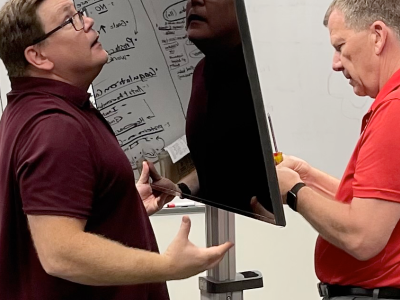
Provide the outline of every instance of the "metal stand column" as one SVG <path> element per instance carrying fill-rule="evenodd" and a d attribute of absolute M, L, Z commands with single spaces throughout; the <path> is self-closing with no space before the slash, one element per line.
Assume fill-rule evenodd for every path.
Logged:
<path fill-rule="evenodd" d="M 207 272 L 207 277 L 199 277 L 199 287 L 201 291 L 201 300 L 243 300 L 243 290 L 245 290 L 263 287 L 263 281 L 261 273 L 257 271 L 251 271 L 236 273 L 235 246 L 225 256 L 218 266 Z M 206 206 L 205 219 L 206 217 L 206 227 L 207 247 L 221 244 L 227 241 L 235 242 L 235 214 L 209 206 Z"/>

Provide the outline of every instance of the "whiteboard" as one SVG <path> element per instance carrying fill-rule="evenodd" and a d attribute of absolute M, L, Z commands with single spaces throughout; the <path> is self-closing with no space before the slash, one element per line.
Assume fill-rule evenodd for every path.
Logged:
<path fill-rule="evenodd" d="M 7 103 L 6 96 L 6 95 L 10 90 L 11 89 L 10 84 L 5 67 L 1 60 L 0 61 L 0 117 Z"/>
<path fill-rule="evenodd" d="M 5 67 L 2 61 L 0 59 L 0 117 L 5 107 L 7 102 L 6 98 L 6 94 L 10 91 L 10 84 Z M 7 1 L 5 0 L 0 0 L 0 7 L 2 7 Z"/>
<path fill-rule="evenodd" d="M 194 68 L 204 55 L 194 45 L 187 40 L 185 27 L 186 1 L 168 0 L 164 1 L 148 0 L 131 1 L 127 0 L 113 1 L 93 0 L 83 1 L 75 1 L 76 9 L 86 8 L 89 16 L 95 19 L 95 29 L 100 33 L 100 41 L 109 55 L 109 59 L 102 71 L 93 83 L 93 90 L 96 106 L 112 127 L 122 148 L 127 155 L 133 168 L 141 157 L 151 160 L 156 160 L 159 152 L 165 147 L 184 135 L 185 117 L 190 96 L 192 75 Z M 172 26 L 169 21 L 175 21 Z"/>

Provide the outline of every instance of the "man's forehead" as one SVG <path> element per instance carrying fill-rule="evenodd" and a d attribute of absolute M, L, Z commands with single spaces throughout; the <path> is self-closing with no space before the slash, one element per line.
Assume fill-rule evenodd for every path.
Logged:
<path fill-rule="evenodd" d="M 75 7 L 73 2 L 69 2 L 71 3 L 65 3 L 61 5 L 58 8 L 57 6 L 57 11 L 55 12 L 62 14 L 60 13 L 67 12 L 75 11 Z"/>
<path fill-rule="evenodd" d="M 332 42 L 336 40 L 344 37 L 348 30 L 348 28 L 346 27 L 344 14 L 340 11 L 336 9 L 334 9 L 329 17 L 327 26 L 330 34 L 331 40 Z"/>
<path fill-rule="evenodd" d="M 61 14 L 65 12 L 71 12 L 75 11 L 75 9 L 73 1 L 69 0 L 46 0 L 41 4 L 39 8 L 39 12 L 41 12 L 48 17 L 52 17 L 49 15 L 57 15 Z"/>
<path fill-rule="evenodd" d="M 60 18 L 64 17 L 65 12 L 74 12 L 75 10 L 74 3 L 70 0 L 47 0 L 42 2 L 38 9 L 38 14 L 44 24 L 49 24 L 55 22 L 60 22 Z"/>
<path fill-rule="evenodd" d="M 330 15 L 328 20 L 328 24 L 327 26 L 330 32 L 334 30 L 343 29 L 346 27 L 345 24 L 345 17 L 343 13 L 339 10 L 338 9 L 334 9 Z"/>

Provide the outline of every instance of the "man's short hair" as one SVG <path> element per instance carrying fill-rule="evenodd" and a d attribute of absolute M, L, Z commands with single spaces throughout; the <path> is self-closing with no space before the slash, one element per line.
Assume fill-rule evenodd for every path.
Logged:
<path fill-rule="evenodd" d="M 394 30 L 398 38 L 400 38 L 400 0 L 334 0 L 331 4 L 326 13 L 324 19 L 324 25 L 327 26 L 329 18 L 332 12 L 337 9 L 343 13 L 345 18 L 346 26 L 354 30 L 360 31 L 366 29 L 376 21 L 381 21 Z"/>
<path fill-rule="evenodd" d="M 33 41 L 44 34 L 43 26 L 37 14 L 37 7 L 45 0 L 9 0 L 2 8 L 0 11 L 0 57 L 3 61 L 8 72 L 8 77 L 19 77 L 24 76 L 28 63 L 25 57 L 24 52 L 27 47 L 33 44 Z"/>

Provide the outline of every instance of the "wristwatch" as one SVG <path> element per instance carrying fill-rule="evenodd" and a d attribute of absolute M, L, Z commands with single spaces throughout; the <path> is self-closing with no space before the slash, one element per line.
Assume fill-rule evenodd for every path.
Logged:
<path fill-rule="evenodd" d="M 297 194 L 299 190 L 305 186 L 306 186 L 305 183 L 301 182 L 295 184 L 290 191 L 288 191 L 287 195 L 287 199 L 286 201 L 289 207 L 295 211 L 297 212 Z"/>

